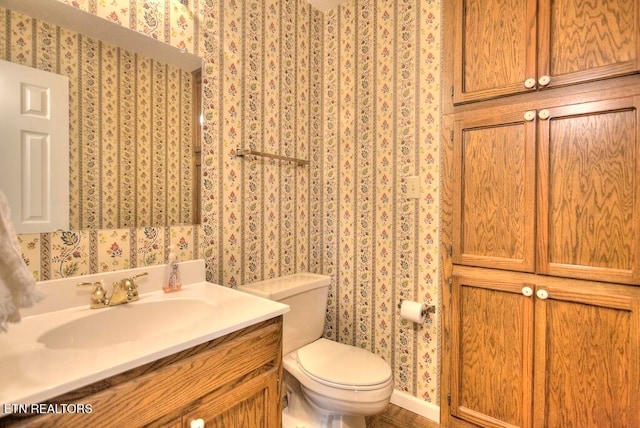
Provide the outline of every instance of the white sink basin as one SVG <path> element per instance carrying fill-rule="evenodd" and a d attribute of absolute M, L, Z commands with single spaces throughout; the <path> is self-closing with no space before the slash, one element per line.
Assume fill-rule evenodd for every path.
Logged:
<path fill-rule="evenodd" d="M 184 328 L 210 316 L 214 310 L 212 305 L 200 299 L 171 299 L 145 302 L 141 301 L 119 305 L 108 308 L 94 309 L 91 314 L 57 326 L 40 335 L 37 341 L 50 349 L 87 349 L 98 348 L 144 339 L 175 330 Z"/>
<path fill-rule="evenodd" d="M 226 287 L 205 282 L 205 260 L 181 262 L 183 287 L 179 293 L 163 293 L 158 285 L 164 282 L 165 269 L 163 265 L 88 275 L 81 279 L 88 282 L 104 280 L 107 284 L 145 272 L 149 272 L 138 284 L 140 299 L 135 302 L 109 308 L 89 309 L 91 290 L 77 288 L 78 277 L 65 278 L 37 283 L 46 297 L 44 301 L 26 310 L 20 323 L 11 324 L 8 332 L 0 335 L 0 403 L 41 403 L 93 383 L 207 342 L 285 313 L 289 307 L 280 303 L 264 299 Z"/>

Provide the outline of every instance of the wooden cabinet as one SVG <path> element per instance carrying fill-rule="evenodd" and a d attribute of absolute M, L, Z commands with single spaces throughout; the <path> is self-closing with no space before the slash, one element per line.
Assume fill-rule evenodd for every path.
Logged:
<path fill-rule="evenodd" d="M 640 178 L 636 172 L 640 163 L 640 87 L 631 87 L 632 95 L 610 99 L 608 90 L 592 94 L 589 102 L 563 105 L 564 97 L 520 105 L 516 108 L 489 108 L 457 115 L 453 126 L 453 262 L 458 264 L 514 270 L 619 283 L 640 284 Z"/>
<path fill-rule="evenodd" d="M 275 427 L 281 425 L 282 331 L 282 317 L 280 316 L 206 343 L 93 384 L 49 401 L 53 403 L 81 403 L 92 406 L 92 413 L 48 414 L 23 418 L 12 416 L 0 419 L 0 426 L 51 427 L 76 427 L 80 426 L 113 427 L 162 426 L 189 428 L 193 420 L 202 419 L 207 427 Z"/>
<path fill-rule="evenodd" d="M 640 427 L 640 406 L 636 400 L 640 391 L 640 377 L 637 369 L 640 363 L 640 288 L 603 284 L 501 271 L 493 272 L 479 268 L 455 267 L 451 295 L 452 322 L 451 381 L 450 396 L 451 426 L 560 427 L 564 426 L 599 427 Z"/>
<path fill-rule="evenodd" d="M 443 90 L 441 218 L 442 224 L 443 320 L 441 426 L 578 427 L 640 427 L 640 421 L 640 321 L 640 0 L 597 0 L 586 2 L 567 0 L 456 0 L 443 3 L 444 33 L 443 52 Z"/>
<path fill-rule="evenodd" d="M 453 2 L 455 17 L 453 25 L 455 44 L 454 59 L 454 79 L 451 93 L 455 103 L 474 101 L 529 91 L 524 85 L 525 80 L 536 77 L 536 0 L 508 0 L 500 2 L 493 0 L 457 0 Z"/>
<path fill-rule="evenodd" d="M 640 25 L 638 0 L 597 0 L 586 2 L 570 0 L 503 0 L 455 0 L 453 7 L 454 17 L 450 25 L 454 38 L 452 97 L 455 104 L 487 99 L 635 73 L 640 70 Z"/>

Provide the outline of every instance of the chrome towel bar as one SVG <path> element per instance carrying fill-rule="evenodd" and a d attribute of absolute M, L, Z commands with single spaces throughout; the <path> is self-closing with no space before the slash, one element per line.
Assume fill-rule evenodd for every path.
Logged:
<path fill-rule="evenodd" d="M 295 158 L 273 154 L 266 153 L 252 150 L 236 148 L 236 157 L 243 157 L 249 155 L 264 157 L 274 159 L 296 163 L 300 166 L 307 165 L 309 164 L 309 160 Z"/>

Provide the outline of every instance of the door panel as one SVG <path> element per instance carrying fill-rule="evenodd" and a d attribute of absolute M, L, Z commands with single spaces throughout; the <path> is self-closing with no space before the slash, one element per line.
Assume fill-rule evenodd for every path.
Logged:
<path fill-rule="evenodd" d="M 460 0 L 455 2 L 455 31 L 456 44 L 454 58 L 454 102 L 459 103 L 507 95 L 532 90 L 524 85 L 525 80 L 531 77 L 535 79 L 536 1 L 529 0 L 525 2 L 514 0 L 507 0 L 500 2 L 489 0 Z"/>
<path fill-rule="evenodd" d="M 233 428 L 256 427 L 268 428 L 280 426 L 281 422 L 278 394 L 278 370 L 272 369 L 251 379 L 241 379 L 241 383 L 229 388 L 224 388 L 212 393 L 200 400 L 191 408 L 183 414 L 182 427 L 189 428 L 193 420 L 202 419 L 206 427 Z"/>
<path fill-rule="evenodd" d="M 550 76 L 548 87 L 558 86 L 623 75 L 637 72 L 640 68 L 639 58 L 640 26 L 638 11 L 639 4 L 638 0 L 620 0 L 616 1 L 596 0 L 587 2 L 570 0 L 541 0 L 539 20 L 539 62 L 538 77 Z"/>
<path fill-rule="evenodd" d="M 68 140 L 69 116 L 68 77 L 0 60 L 0 136 L 0 188 L 7 197 L 11 208 L 12 220 L 17 233 L 35 233 L 69 228 L 69 145 Z"/>
<path fill-rule="evenodd" d="M 537 288 L 547 292 L 549 297 L 545 299 L 536 299 L 535 308 L 536 320 L 535 394 L 534 420 L 537 427 L 605 427 L 629 427 L 640 426 L 640 409 L 637 402 L 640 380 L 638 374 L 639 361 L 638 354 L 640 345 L 638 328 L 640 320 L 638 298 L 627 293 L 629 287 L 597 285 L 580 287 L 556 285 Z"/>
<path fill-rule="evenodd" d="M 451 414 L 456 418 L 481 426 L 527 427 L 531 425 L 533 325 L 533 299 L 522 294 L 523 288 L 529 286 L 525 283 L 492 278 L 488 275 L 474 277 L 454 275 L 452 290 L 452 333 Z"/>
<path fill-rule="evenodd" d="M 638 138 L 638 96 L 622 99 L 549 109 L 549 119 L 539 121 L 539 239 L 539 271 L 548 274 L 613 282 L 636 283 L 640 280 L 638 269 L 639 198 L 640 181 L 637 173 L 640 157 Z"/>
<path fill-rule="evenodd" d="M 523 113 L 488 116 L 485 120 L 457 121 L 454 130 L 455 193 L 453 238 L 454 244 L 454 262 L 468 265 L 526 271 L 534 271 L 535 162 L 534 133 L 534 121 L 525 121 Z"/>

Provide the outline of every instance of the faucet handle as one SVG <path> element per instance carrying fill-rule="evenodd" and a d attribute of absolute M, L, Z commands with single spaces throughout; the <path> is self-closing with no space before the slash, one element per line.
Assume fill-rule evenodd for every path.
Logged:
<path fill-rule="evenodd" d="M 89 286 L 95 287 L 94 290 L 95 294 L 98 290 L 102 290 L 104 292 L 103 286 L 105 281 L 101 280 L 100 281 L 86 282 L 81 282 L 77 283 L 78 288 L 79 287 L 91 287 Z"/>
<path fill-rule="evenodd" d="M 106 296 L 106 292 L 103 287 L 104 283 L 102 279 L 101 281 L 87 282 L 83 282 L 77 283 L 77 286 L 82 287 L 86 287 L 91 286 L 95 287 L 91 297 L 91 308 L 97 307 L 101 307 L 107 303 Z"/>
<path fill-rule="evenodd" d="M 97 285 L 101 285 L 101 281 L 95 281 L 93 282 L 81 282 L 77 283 L 77 286 L 80 287 L 84 287 Z"/>
<path fill-rule="evenodd" d="M 130 291 L 137 289 L 137 286 L 134 281 L 136 279 L 143 276 L 148 275 L 148 272 L 144 272 L 139 274 L 123 280 L 123 283 L 127 290 Z"/>
<path fill-rule="evenodd" d="M 148 275 L 148 272 L 144 272 L 142 273 L 141 273 L 137 275 L 132 276 L 130 279 L 132 282 L 135 278 L 136 279 L 140 277 Z"/>
<path fill-rule="evenodd" d="M 130 302 L 138 299 L 138 295 L 137 286 L 134 281 L 136 279 L 140 277 L 148 274 L 147 272 L 143 272 L 143 273 L 136 275 L 126 279 L 122 280 L 122 283 L 127 293 L 127 298 Z"/>

